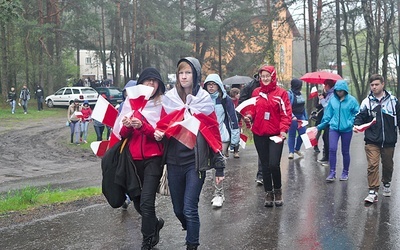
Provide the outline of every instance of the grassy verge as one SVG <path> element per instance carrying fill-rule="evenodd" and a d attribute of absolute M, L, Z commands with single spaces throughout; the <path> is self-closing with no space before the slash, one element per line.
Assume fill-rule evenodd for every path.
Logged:
<path fill-rule="evenodd" d="M 9 192 L 5 196 L 0 198 L 0 215 L 8 212 L 15 211 L 22 211 L 42 206 L 66 202 L 70 202 L 93 196 L 100 195 L 101 193 L 101 187 L 90 187 L 78 189 L 60 191 L 62 190 L 51 190 L 48 188 L 41 190 L 35 187 L 26 187 L 26 188 L 19 190 Z"/>

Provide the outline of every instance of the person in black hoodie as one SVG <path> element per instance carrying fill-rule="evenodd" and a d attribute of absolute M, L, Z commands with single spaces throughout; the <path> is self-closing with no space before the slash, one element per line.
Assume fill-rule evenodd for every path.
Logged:
<path fill-rule="evenodd" d="M 182 136 L 181 129 L 175 134 L 167 134 L 164 155 L 167 166 L 168 174 L 168 182 L 175 215 L 179 220 L 184 230 L 187 230 L 186 239 L 187 249 L 197 249 L 199 244 L 200 222 L 198 207 L 199 198 L 206 175 L 206 171 L 215 167 L 215 183 L 218 185 L 224 178 L 225 159 L 222 155 L 222 145 L 218 122 L 214 110 L 214 104 L 208 92 L 200 87 L 201 75 L 201 66 L 198 60 L 192 57 L 187 57 L 182 59 L 178 62 L 176 87 L 166 93 L 163 100 L 163 108 L 166 116 L 162 117 L 158 124 L 154 135 L 157 140 L 161 140 L 168 127 L 175 122 L 179 122 L 184 121 L 188 122 L 197 120 L 200 124 L 199 130 L 195 136 Z"/>
<path fill-rule="evenodd" d="M 37 101 L 37 103 L 38 111 L 42 111 L 43 110 L 43 106 L 44 92 L 41 86 L 39 85 L 37 85 L 37 87 L 34 93 L 35 94 L 34 96 Z"/>

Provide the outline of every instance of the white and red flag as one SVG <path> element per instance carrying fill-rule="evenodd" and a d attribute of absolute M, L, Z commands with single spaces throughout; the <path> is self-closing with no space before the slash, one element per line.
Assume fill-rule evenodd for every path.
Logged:
<path fill-rule="evenodd" d="M 71 115 L 70 119 L 73 119 L 71 118 L 75 117 L 80 119 L 84 117 L 83 116 L 82 112 L 78 111 L 76 111 Z"/>
<path fill-rule="evenodd" d="M 305 127 L 309 124 L 307 120 L 297 120 L 298 124 L 298 128 Z"/>
<path fill-rule="evenodd" d="M 101 157 L 104 155 L 108 148 L 109 142 L 110 141 L 95 141 L 90 144 L 90 146 L 92 150 L 96 156 Z"/>
<path fill-rule="evenodd" d="M 302 133 L 301 138 L 304 144 L 306 149 L 316 146 L 318 143 L 318 141 L 316 137 L 317 133 L 317 130 L 315 129 L 310 129 L 306 131 L 307 132 L 303 134 Z"/>
<path fill-rule="evenodd" d="M 152 87 L 140 84 L 132 87 L 126 88 L 127 98 L 129 101 L 131 108 L 131 110 L 141 110 L 146 106 L 147 102 L 150 98 L 153 90 L 154 88 Z"/>
<path fill-rule="evenodd" d="M 197 134 L 199 130 L 200 126 L 200 122 L 196 117 L 192 116 L 189 117 L 189 118 L 182 121 L 176 122 L 169 127 L 165 132 L 166 137 L 173 137 L 190 149 L 192 149 L 195 147 Z"/>
<path fill-rule="evenodd" d="M 92 113 L 92 118 L 110 127 L 113 127 L 116 120 L 118 116 L 118 110 L 103 97 L 103 96 L 99 95 L 98 99 Z"/>
<path fill-rule="evenodd" d="M 208 92 L 201 88 L 198 92 L 196 96 L 190 94 L 186 98 L 185 104 L 180 98 L 175 88 L 167 92 L 167 93 L 163 98 L 163 111 L 166 115 L 161 118 L 157 125 L 156 129 L 165 133 L 169 137 L 173 137 L 185 145 L 195 145 L 197 135 L 196 130 L 202 134 L 210 147 L 215 152 L 220 152 L 222 149 L 222 145 L 219 127 L 214 109 L 214 104 Z M 195 128 L 190 130 L 187 125 L 193 126 Z M 199 121 L 199 127 L 197 127 L 197 122 L 192 119 L 195 119 Z M 189 138 L 184 138 L 184 134 L 189 135 Z M 172 127 L 176 125 L 180 126 L 184 128 Z M 185 133 L 190 131 L 191 134 Z"/>
<path fill-rule="evenodd" d="M 363 132 L 370 127 L 376 123 L 376 118 L 373 118 L 373 120 L 371 122 L 356 126 L 354 126 L 357 130 L 359 132 Z"/>
<path fill-rule="evenodd" d="M 248 139 L 248 137 L 244 134 L 241 133 L 240 135 L 240 139 L 239 144 L 243 149 L 245 149 L 246 143 Z"/>
<path fill-rule="evenodd" d="M 270 139 L 271 140 L 278 144 L 283 143 L 283 142 L 285 138 L 283 136 L 279 135 L 277 136 L 271 136 Z"/>
<path fill-rule="evenodd" d="M 318 91 L 316 86 L 313 86 L 311 89 L 309 96 L 308 100 L 309 99 L 311 99 L 318 96 Z"/>
<path fill-rule="evenodd" d="M 245 116 L 247 115 L 249 111 L 253 109 L 256 103 L 258 97 L 253 97 L 249 99 L 244 101 L 239 105 L 237 106 L 235 110 L 241 114 L 241 115 Z"/>

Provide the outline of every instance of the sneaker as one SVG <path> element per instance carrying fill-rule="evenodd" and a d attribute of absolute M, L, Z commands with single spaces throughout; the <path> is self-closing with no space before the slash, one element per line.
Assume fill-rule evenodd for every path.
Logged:
<path fill-rule="evenodd" d="M 83 141 L 86 145 L 87 141 L 86 140 Z"/>
<path fill-rule="evenodd" d="M 343 171 L 341 176 L 339 180 L 342 181 L 347 181 L 348 179 L 348 172 L 345 172 Z"/>
<path fill-rule="evenodd" d="M 336 179 L 335 174 L 335 172 L 330 172 L 329 176 L 326 178 L 327 183 L 328 182 L 332 182 Z"/>
<path fill-rule="evenodd" d="M 295 151 L 295 152 L 299 157 L 303 157 L 304 156 L 301 151 Z"/>
<path fill-rule="evenodd" d="M 237 152 L 234 153 L 234 158 L 240 158 L 239 153 Z"/>
<path fill-rule="evenodd" d="M 293 159 L 294 158 L 294 154 L 293 153 L 289 153 L 288 158 L 289 159 Z"/>
<path fill-rule="evenodd" d="M 24 114 L 27 114 L 27 112 L 24 112 Z"/>
<path fill-rule="evenodd" d="M 267 191 L 265 197 L 265 201 L 264 206 L 267 207 L 273 207 L 274 205 L 274 195 L 273 191 Z"/>
<path fill-rule="evenodd" d="M 125 200 L 122 206 L 121 207 L 123 211 L 126 211 L 130 203 L 130 201 L 129 200 Z"/>
<path fill-rule="evenodd" d="M 374 203 L 378 201 L 378 193 L 373 190 L 370 190 L 367 197 L 363 200 L 367 203 Z"/>
<path fill-rule="evenodd" d="M 152 247 L 156 246 L 159 242 L 160 237 L 160 233 L 159 235 L 161 229 L 163 228 L 164 224 L 164 220 L 162 218 L 158 218 L 157 220 L 157 224 L 156 225 L 154 237 L 152 239 L 151 245 Z"/>
<path fill-rule="evenodd" d="M 314 152 L 316 153 L 320 153 L 320 150 L 318 146 L 314 146 Z"/>
<path fill-rule="evenodd" d="M 224 200 L 225 200 L 224 195 L 216 195 L 213 199 L 212 203 L 212 207 L 214 208 L 218 208 L 222 207 Z"/>
<path fill-rule="evenodd" d="M 257 185 L 263 185 L 263 178 L 259 176 L 258 176 L 255 181 L 257 182 Z"/>
<path fill-rule="evenodd" d="M 392 196 L 391 195 L 390 183 L 386 183 L 385 185 L 384 183 L 383 190 L 383 196 L 388 197 Z"/>
<path fill-rule="evenodd" d="M 282 190 L 280 189 L 275 189 L 274 192 L 275 199 L 274 203 L 275 201 L 275 206 L 281 206 L 283 205 Z"/>

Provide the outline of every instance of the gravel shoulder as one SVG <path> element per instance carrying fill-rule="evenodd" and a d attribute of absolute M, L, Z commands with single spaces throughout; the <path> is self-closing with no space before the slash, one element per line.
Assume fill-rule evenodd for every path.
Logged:
<path fill-rule="evenodd" d="M 4 194 L 12 190 L 17 190 L 28 186 L 41 188 L 42 187 L 51 188 L 70 189 L 101 185 L 101 174 L 100 159 L 95 156 L 90 150 L 84 150 L 77 146 L 68 144 L 69 132 L 69 128 L 65 127 L 65 117 L 51 117 L 35 122 L 18 121 L 11 125 L 9 121 L 0 121 L 0 133 L 1 137 L 0 150 L 0 194 Z M 6 215 L 0 216 L 0 225 L 5 226 L 27 222 L 55 214 L 78 209 L 96 203 L 102 203 L 106 202 L 102 195 L 88 199 L 62 204 L 58 204 L 39 208 L 23 212 L 12 212 Z"/>

